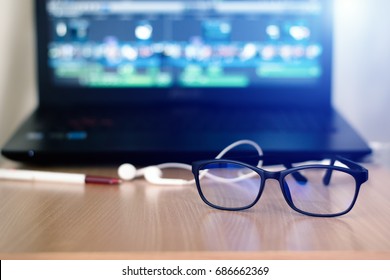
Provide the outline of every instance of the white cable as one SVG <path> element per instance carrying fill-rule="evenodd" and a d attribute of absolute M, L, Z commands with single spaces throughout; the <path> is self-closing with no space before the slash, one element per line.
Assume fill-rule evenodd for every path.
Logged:
<path fill-rule="evenodd" d="M 222 159 L 223 156 L 230 151 L 235 148 L 242 145 L 249 145 L 255 148 L 257 152 L 260 159 L 256 167 L 261 167 L 263 163 L 262 156 L 263 156 L 263 152 L 260 146 L 255 142 L 251 140 L 240 140 L 231 144 L 223 149 L 214 159 Z M 202 172 L 201 177 L 206 176 L 220 182 L 227 182 L 232 183 L 240 181 L 249 178 L 253 176 L 250 172 L 249 174 L 241 175 L 236 178 L 224 178 L 211 174 L 208 172 Z M 177 168 L 192 171 L 192 166 L 187 164 L 179 163 L 175 163 L 164 163 L 155 166 L 161 170 L 169 168 Z M 189 185 L 195 183 L 194 179 L 187 181 L 178 179 L 178 184 L 183 185 Z M 146 168 L 138 170 L 136 174 L 143 174 Z M 175 182 L 173 181 L 166 181 L 167 185 Z"/>
<path fill-rule="evenodd" d="M 219 153 L 215 159 L 221 159 L 225 154 L 233 149 L 238 146 L 243 145 L 249 145 L 255 148 L 257 152 L 259 157 L 259 161 L 257 167 L 261 167 L 263 163 L 262 156 L 263 156 L 263 152 L 260 146 L 255 142 L 251 140 L 240 140 L 231 144 L 225 148 Z"/>
<path fill-rule="evenodd" d="M 186 181 L 182 179 L 168 178 L 162 178 L 162 169 L 173 168 L 183 169 L 185 170 L 192 171 L 192 166 L 187 164 L 179 163 L 165 163 L 147 167 L 137 170 L 133 165 L 126 163 L 121 165 L 118 169 L 118 174 L 121 179 L 128 181 L 134 178 L 144 176 L 146 180 L 154 184 L 161 185 L 185 185 L 194 184 L 195 180 Z M 253 141 L 249 140 L 241 140 L 233 143 L 228 146 L 221 151 L 214 159 L 220 159 L 227 153 L 236 147 L 242 145 L 249 145 L 256 149 L 260 160 L 259 161 L 257 167 L 261 167 L 263 162 L 262 160 L 263 152 L 261 148 L 258 144 Z M 217 176 L 212 174 L 206 170 L 202 170 L 199 178 L 207 177 L 220 182 L 227 182 L 232 183 L 240 181 L 251 177 L 254 174 L 252 173 L 240 175 L 236 178 L 225 178 Z"/>

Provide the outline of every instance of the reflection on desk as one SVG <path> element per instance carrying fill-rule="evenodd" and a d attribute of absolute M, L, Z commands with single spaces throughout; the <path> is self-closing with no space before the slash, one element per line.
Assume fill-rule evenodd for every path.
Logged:
<path fill-rule="evenodd" d="M 341 259 L 390 259 L 390 204 L 389 171 L 369 163 L 370 180 L 363 185 L 354 209 L 346 215 L 336 218 L 315 218 L 302 215 L 294 211 L 286 204 L 276 181 L 268 181 L 259 203 L 247 211 L 231 212 L 212 209 L 202 202 L 194 186 L 175 187 L 150 185 L 141 179 L 126 183 L 118 187 L 73 185 L 44 183 L 0 181 L 0 258 L 46 258 L 139 259 L 201 259 L 208 258 L 247 259 L 251 258 L 264 259 Z M 115 168 L 88 169 L 88 173 L 115 176 Z M 71 168 L 58 170 L 53 167 L 53 171 L 64 171 L 75 172 Z M 13 164 L 4 162 L 3 168 Z"/>

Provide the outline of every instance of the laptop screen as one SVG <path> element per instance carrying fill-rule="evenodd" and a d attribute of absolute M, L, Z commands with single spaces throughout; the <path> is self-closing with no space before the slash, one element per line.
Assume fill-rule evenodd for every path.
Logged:
<path fill-rule="evenodd" d="M 324 75 L 324 44 L 322 28 L 323 1 L 315 0 L 168 0 L 108 0 L 104 1 L 48 0 L 45 7 L 48 26 L 46 64 L 50 85 L 62 88 L 138 88 L 160 89 L 169 88 L 231 88 L 268 88 L 288 87 L 311 88 L 319 85 Z"/>
<path fill-rule="evenodd" d="M 263 102 L 275 97 L 283 103 L 299 99 L 328 100 L 330 88 L 331 32 L 327 32 L 329 0 L 145 0 L 47 0 L 38 2 L 38 39 L 40 91 L 43 101 L 50 99 L 54 101 L 72 98 L 75 103 L 82 99 L 105 102 L 118 98 L 126 98 L 143 100 L 183 98 L 235 102 Z"/>

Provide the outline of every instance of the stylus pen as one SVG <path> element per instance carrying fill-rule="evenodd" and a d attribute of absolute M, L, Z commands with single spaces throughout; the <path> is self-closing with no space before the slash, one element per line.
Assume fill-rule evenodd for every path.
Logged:
<path fill-rule="evenodd" d="M 35 171 L 28 170 L 6 169 L 0 169 L 0 179 L 8 180 L 29 181 L 55 182 L 63 183 L 82 184 L 94 184 L 113 185 L 117 185 L 121 183 L 121 179 L 115 178 L 98 176 L 94 176 L 83 174 L 67 173 L 57 172 Z"/>

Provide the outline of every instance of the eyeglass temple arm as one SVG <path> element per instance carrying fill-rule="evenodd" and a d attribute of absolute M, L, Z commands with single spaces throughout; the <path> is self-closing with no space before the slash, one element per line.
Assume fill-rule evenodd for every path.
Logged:
<path fill-rule="evenodd" d="M 295 172 L 291 174 L 293 177 L 299 184 L 304 185 L 308 182 L 307 178 L 300 173 L 299 172 Z M 290 163 L 284 163 L 285 168 L 289 169 L 293 168 L 292 164 Z"/>
<path fill-rule="evenodd" d="M 354 162 L 342 157 L 338 157 L 336 158 L 332 158 L 330 164 L 330 166 L 334 166 L 336 160 L 339 161 L 344 164 L 349 168 L 354 170 L 358 170 L 365 171 L 366 177 L 362 180 L 366 181 L 368 178 L 368 172 L 363 168 L 359 165 L 355 163 Z M 303 185 L 307 183 L 307 178 L 300 173 L 299 172 L 295 172 L 291 174 L 297 182 Z M 327 170 L 324 176 L 323 181 L 324 185 L 327 186 L 331 183 L 330 182 L 332 174 L 333 169 L 327 169 Z M 284 163 L 284 166 L 289 169 L 293 167 L 291 163 Z"/>
<path fill-rule="evenodd" d="M 362 181 L 364 182 L 368 180 L 368 171 L 364 168 L 358 164 L 345 158 L 341 157 L 331 158 L 330 166 L 334 166 L 336 160 L 344 164 L 349 168 L 353 170 L 362 171 L 363 176 L 361 178 Z M 328 169 L 323 179 L 324 186 L 325 184 L 327 187 L 330 183 L 331 178 L 333 169 Z"/>
<path fill-rule="evenodd" d="M 331 178 L 333 169 L 327 169 L 327 170 L 323 179 L 323 184 L 326 186 L 328 186 L 330 183 Z M 335 159 L 331 159 L 330 166 L 334 166 L 334 165 L 336 161 Z"/>

